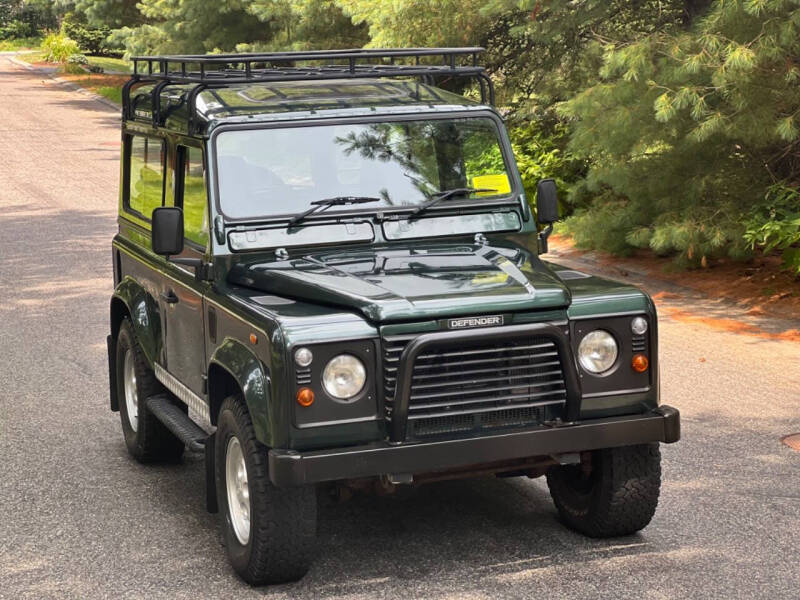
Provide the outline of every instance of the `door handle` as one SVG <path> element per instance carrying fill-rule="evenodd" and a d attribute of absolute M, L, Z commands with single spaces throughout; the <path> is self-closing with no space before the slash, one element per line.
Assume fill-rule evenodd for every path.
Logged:
<path fill-rule="evenodd" d="M 178 303 L 179 299 L 171 289 L 167 293 L 161 292 L 160 295 L 161 299 L 165 301 L 168 304 L 173 304 Z"/>

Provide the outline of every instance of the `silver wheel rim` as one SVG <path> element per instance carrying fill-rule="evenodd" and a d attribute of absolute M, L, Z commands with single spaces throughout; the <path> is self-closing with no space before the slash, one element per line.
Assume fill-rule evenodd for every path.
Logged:
<path fill-rule="evenodd" d="M 227 443 L 225 463 L 225 472 L 227 496 L 230 519 L 237 539 L 243 546 L 248 543 L 250 535 L 250 502 L 246 466 L 240 442 L 236 437 L 231 437 Z"/>
<path fill-rule="evenodd" d="M 138 426 L 138 397 L 136 385 L 136 375 L 132 350 L 127 349 L 124 359 L 123 372 L 125 397 L 127 413 L 129 424 L 132 430 L 136 433 Z"/>

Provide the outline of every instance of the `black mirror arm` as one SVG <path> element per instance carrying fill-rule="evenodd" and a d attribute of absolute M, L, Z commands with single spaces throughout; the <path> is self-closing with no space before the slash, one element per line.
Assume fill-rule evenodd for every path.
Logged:
<path fill-rule="evenodd" d="M 538 237 L 539 253 L 544 254 L 548 252 L 548 239 L 553 230 L 553 224 L 549 222 L 545 228 L 539 232 Z"/>

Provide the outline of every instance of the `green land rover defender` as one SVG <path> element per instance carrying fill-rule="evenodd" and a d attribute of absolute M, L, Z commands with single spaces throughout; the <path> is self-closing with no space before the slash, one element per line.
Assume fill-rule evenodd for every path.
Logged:
<path fill-rule="evenodd" d="M 318 490 L 416 485 L 440 479 L 481 475 L 545 477 L 561 520 L 571 529 L 596 537 L 627 535 L 646 527 L 655 512 L 660 486 L 660 444 L 679 440 L 679 411 L 659 403 L 656 310 L 642 291 L 541 260 L 558 208 L 554 181 L 539 182 L 534 215 L 526 198 L 502 118 L 493 107 L 493 84 L 476 60 L 481 48 L 436 48 L 134 58 L 134 74 L 123 90 L 121 191 L 117 234 L 113 241 L 114 292 L 111 300 L 108 345 L 111 410 L 119 411 L 127 451 L 141 462 L 178 460 L 186 449 L 205 453 L 207 509 L 219 513 L 230 563 L 249 584 L 280 582 L 303 577 L 314 555 Z"/>

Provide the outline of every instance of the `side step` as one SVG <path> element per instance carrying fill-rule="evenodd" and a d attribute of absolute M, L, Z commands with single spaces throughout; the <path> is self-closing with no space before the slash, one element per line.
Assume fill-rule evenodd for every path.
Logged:
<path fill-rule="evenodd" d="M 199 452 L 204 451 L 205 441 L 209 434 L 190 419 L 188 415 L 165 394 L 158 394 L 148 398 L 146 402 L 148 410 L 192 451 Z"/>

